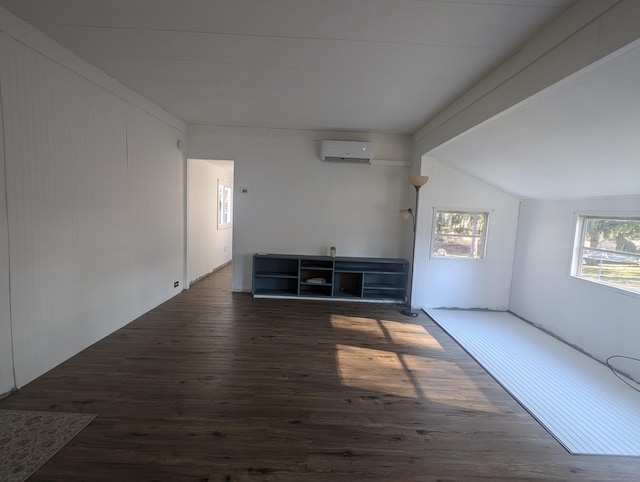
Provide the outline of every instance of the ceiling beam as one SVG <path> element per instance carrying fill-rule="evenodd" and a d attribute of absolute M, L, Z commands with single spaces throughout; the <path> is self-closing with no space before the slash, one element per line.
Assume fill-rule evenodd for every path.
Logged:
<path fill-rule="evenodd" d="M 636 0 L 583 0 L 578 2 L 535 36 L 506 62 L 441 112 L 413 135 L 415 153 L 418 157 L 539 92 L 629 44 L 640 37 L 640 3 Z"/>

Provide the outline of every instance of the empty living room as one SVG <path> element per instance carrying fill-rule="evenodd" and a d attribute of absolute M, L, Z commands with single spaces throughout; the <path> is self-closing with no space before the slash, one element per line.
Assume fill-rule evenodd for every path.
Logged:
<path fill-rule="evenodd" d="M 88 481 L 636 481 L 640 472 L 640 182 L 640 3 L 635 0 L 112 0 L 0 0 L 0 481 Z"/>

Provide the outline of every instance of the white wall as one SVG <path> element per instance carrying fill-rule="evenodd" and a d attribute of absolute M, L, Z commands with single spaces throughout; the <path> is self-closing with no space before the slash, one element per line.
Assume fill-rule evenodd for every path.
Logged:
<path fill-rule="evenodd" d="M 586 68 L 637 40 L 640 33 L 640 3 L 636 0 L 581 0 L 536 35 L 511 58 L 432 119 L 413 136 L 416 156 L 414 171 L 433 177 L 424 192 L 419 235 L 424 241 L 418 248 L 415 303 L 424 307 L 438 306 L 485 307 L 510 310 L 602 360 L 613 354 L 637 356 L 639 298 L 569 277 L 576 211 L 592 211 L 639 210 L 640 198 L 632 197 L 523 201 L 519 215 L 511 297 L 507 304 L 509 263 L 517 214 L 513 200 L 488 187 L 431 161 L 420 162 L 420 156 L 431 151 L 447 142 L 456 143 L 459 135 L 531 97 L 579 70 Z M 488 240 L 487 265 L 466 266 L 442 260 L 430 260 L 427 251 L 432 206 L 448 204 L 495 208 L 495 219 L 502 219 L 497 246 L 492 238 Z M 626 369 L 640 380 L 640 367 Z M 464 286 L 470 294 L 459 294 L 459 285 Z M 490 236 L 496 225 L 490 220 Z"/>
<path fill-rule="evenodd" d="M 188 272 L 188 281 L 192 282 L 208 274 L 232 260 L 232 238 L 233 230 L 231 226 L 219 229 L 217 225 L 217 189 L 218 180 L 224 181 L 226 186 L 233 186 L 234 170 L 232 161 L 216 161 L 201 159 L 188 159 L 187 203 L 188 207 L 187 220 L 188 231 L 187 238 L 188 248 L 187 252 Z"/>
<path fill-rule="evenodd" d="M 409 199 L 408 168 L 405 164 L 363 165 L 326 163 L 319 160 L 319 143 L 321 139 L 371 140 L 375 143 L 379 159 L 409 161 L 411 157 L 410 138 L 405 136 L 285 130 L 277 129 L 212 128 L 188 126 L 189 157 L 202 158 L 235 159 L 233 267 L 235 291 L 250 291 L 251 285 L 252 255 L 257 252 L 327 255 L 331 245 L 335 245 L 339 256 L 400 257 L 404 255 L 404 222 L 398 213 Z M 239 193 L 242 188 L 247 188 L 247 194 Z"/>
<path fill-rule="evenodd" d="M 184 188 L 184 159 L 175 142 L 184 135 L 184 125 L 51 41 L 25 23 L 0 8 L 0 90 L 4 128 L 7 203 L 8 217 L 9 252 L 3 229 L 0 244 L 0 262 L 4 278 L 7 253 L 9 253 L 11 317 L 16 385 L 22 386 L 180 291 L 172 283 L 184 280 Z M 2 340 L 6 334 L 6 283 L 0 278 Z M 3 343 L 2 389 L 6 389 L 5 348 Z"/>
<path fill-rule="evenodd" d="M 613 355 L 638 356 L 640 297 L 571 277 L 570 273 L 577 214 L 587 212 L 591 214 L 636 211 L 640 210 L 640 196 L 559 200 L 534 200 L 522 201 L 510 309 L 514 313 L 543 328 L 601 360 Z M 640 380 L 640 367 L 635 366 L 634 376 Z"/>
<path fill-rule="evenodd" d="M 15 384 L 13 373 L 13 362 L 10 299 L 9 276 L 9 244 L 7 220 L 7 212 L 5 182 L 5 167 L 2 116 L 2 106 L 0 102 L 0 396 L 14 388 Z"/>
<path fill-rule="evenodd" d="M 511 273 L 514 256 L 518 217 L 519 199 L 425 156 L 422 163 L 421 174 L 430 176 L 430 180 L 420 191 L 419 215 L 416 245 L 416 262 L 414 268 L 413 306 L 424 308 L 442 307 L 469 308 L 484 308 L 502 310 L 508 309 L 511 284 Z M 430 253 L 434 209 L 484 210 L 489 211 L 485 260 L 477 260 L 442 258 L 431 258 Z"/>

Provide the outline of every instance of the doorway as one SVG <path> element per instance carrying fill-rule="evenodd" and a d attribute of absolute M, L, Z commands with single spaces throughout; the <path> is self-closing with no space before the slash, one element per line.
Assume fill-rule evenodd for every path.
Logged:
<path fill-rule="evenodd" d="M 233 254 L 233 202 L 234 160 L 198 159 L 187 159 L 187 280 L 189 285 L 231 263 Z"/>

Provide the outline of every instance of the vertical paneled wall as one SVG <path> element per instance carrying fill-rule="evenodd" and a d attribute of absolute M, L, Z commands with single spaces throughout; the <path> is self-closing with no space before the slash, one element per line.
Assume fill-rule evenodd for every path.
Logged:
<path fill-rule="evenodd" d="M 0 83 L 3 108 L 10 265 L 11 318 L 13 329 L 14 361 L 17 387 L 21 386 L 170 297 L 181 289 L 173 287 L 174 281 L 183 281 L 183 157 L 175 142 L 184 134 L 67 67 L 60 64 L 4 34 L 0 34 Z"/>
<path fill-rule="evenodd" d="M 13 373 L 13 360 L 10 309 L 9 264 L 9 253 L 5 177 L 4 143 L 2 119 L 2 104 L 0 101 L 0 396 L 14 388 L 15 384 Z M 2 87 L 0 83 L 0 92 Z"/>
<path fill-rule="evenodd" d="M 145 307 L 156 306 L 165 300 L 167 292 L 172 292 L 174 281 L 179 281 L 181 288 L 184 276 L 183 222 L 184 210 L 183 189 L 184 161 L 176 144 L 179 134 L 172 128 L 158 121 L 136 108 L 128 107 L 127 112 L 128 135 L 127 140 L 129 165 L 127 179 L 131 186 L 127 197 L 129 206 L 136 206 L 129 213 L 129 225 L 125 232 L 129 237 L 128 243 L 133 249 L 129 250 L 130 266 L 127 292 Z"/>

